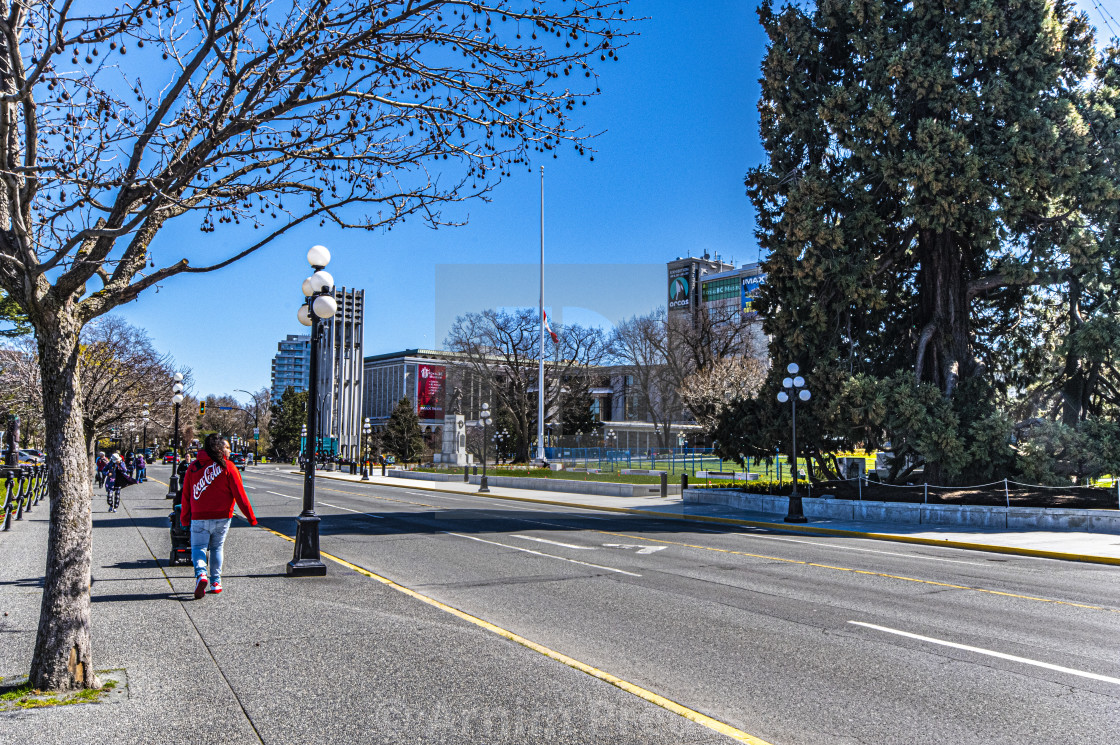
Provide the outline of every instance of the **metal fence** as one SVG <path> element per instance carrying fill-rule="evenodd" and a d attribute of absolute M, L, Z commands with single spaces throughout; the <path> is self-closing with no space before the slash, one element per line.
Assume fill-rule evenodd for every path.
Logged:
<path fill-rule="evenodd" d="M 47 471 L 44 463 L 35 465 L 13 466 L 0 467 L 0 478 L 4 478 L 3 525 L 3 532 L 11 529 L 13 521 L 22 521 L 25 512 L 30 513 L 46 493 L 47 479 Z"/>
<path fill-rule="evenodd" d="M 546 458 L 551 462 L 564 464 L 567 469 L 592 469 L 608 472 L 616 472 L 622 470 L 640 470 L 665 471 L 671 474 L 685 473 L 694 475 L 699 472 L 727 473 L 744 471 L 744 466 L 733 461 L 721 459 L 711 448 L 682 447 L 678 448 L 638 450 L 603 447 L 578 448 L 554 447 L 545 449 Z M 745 470 L 765 480 L 792 480 L 791 470 L 785 458 L 755 459 L 747 459 Z M 804 460 L 798 460 L 804 471 Z"/>

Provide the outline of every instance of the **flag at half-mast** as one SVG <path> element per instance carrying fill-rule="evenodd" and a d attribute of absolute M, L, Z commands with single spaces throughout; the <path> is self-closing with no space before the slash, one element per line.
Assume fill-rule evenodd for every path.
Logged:
<path fill-rule="evenodd" d="M 547 317 L 547 313 L 542 311 L 544 322 L 544 329 L 548 332 L 552 339 L 553 343 L 559 343 L 559 338 L 557 334 L 553 331 L 550 325 Z"/>

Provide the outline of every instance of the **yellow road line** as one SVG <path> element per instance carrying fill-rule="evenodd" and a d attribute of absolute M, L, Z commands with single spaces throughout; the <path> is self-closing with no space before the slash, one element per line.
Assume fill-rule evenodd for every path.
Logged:
<path fill-rule="evenodd" d="M 691 521 L 764 528 L 788 532 L 863 538 L 867 539 L 1006 554 L 1069 561 L 1120 566 L 1120 557 L 1096 556 L 1018 547 L 907 536 L 885 533 L 866 532 L 795 524 L 769 522 L 678 513 L 669 513 L 631 508 L 583 504 L 488 493 L 481 494 L 421 485 L 377 482 L 369 482 L 373 485 L 480 497 L 484 498 L 574 508 L 585 510 L 641 515 L 667 520 Z M 342 481 L 350 480 L 319 473 L 316 477 Z"/>
<path fill-rule="evenodd" d="M 612 685 L 678 715 L 737 741 L 754 745 L 770 745 L 766 741 L 625 680 L 525 638 L 477 617 L 415 591 L 343 559 L 321 551 L 321 556 L 429 605 L 464 620 L 552 659 Z M 294 543 L 294 538 L 259 525 L 261 529 Z"/>
<path fill-rule="evenodd" d="M 665 544 L 786 563 L 887 578 L 953 589 L 969 590 L 994 595 L 1110 612 L 1120 613 L 1119 609 L 1019 594 L 976 587 L 953 584 L 879 572 L 837 566 L 773 556 L 712 547 L 628 534 L 597 530 L 600 534 Z"/>

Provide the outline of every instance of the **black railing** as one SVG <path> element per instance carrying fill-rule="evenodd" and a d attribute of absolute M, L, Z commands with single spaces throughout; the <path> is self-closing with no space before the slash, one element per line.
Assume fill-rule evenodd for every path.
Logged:
<path fill-rule="evenodd" d="M 43 463 L 34 465 L 12 466 L 0 467 L 0 477 L 5 478 L 3 505 L 3 532 L 11 529 L 13 520 L 21 521 L 25 512 L 30 513 L 46 493 L 47 477 L 46 467 Z"/>

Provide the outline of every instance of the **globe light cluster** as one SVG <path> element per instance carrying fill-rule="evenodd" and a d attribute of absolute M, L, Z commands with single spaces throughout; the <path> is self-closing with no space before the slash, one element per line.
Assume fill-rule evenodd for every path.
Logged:
<path fill-rule="evenodd" d="M 333 295 L 334 278 L 325 268 L 331 259 L 329 249 L 320 245 L 315 245 L 308 251 L 307 258 L 309 264 L 316 270 L 313 275 L 303 281 L 302 290 L 305 297 L 313 298 L 309 304 L 302 305 L 297 312 L 297 318 L 303 326 L 312 326 L 311 312 L 320 319 L 332 318 L 337 311 L 337 301 Z"/>

